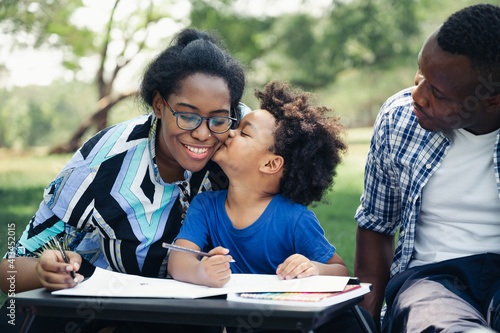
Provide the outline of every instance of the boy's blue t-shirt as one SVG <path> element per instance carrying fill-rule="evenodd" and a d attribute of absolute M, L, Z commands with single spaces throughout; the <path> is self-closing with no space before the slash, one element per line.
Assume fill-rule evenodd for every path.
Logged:
<path fill-rule="evenodd" d="M 190 206 L 184 223 L 176 239 L 184 239 L 194 242 L 202 249 L 207 250 L 219 246 L 230 249 L 229 253 L 236 262 L 231 264 L 232 273 L 244 273 L 275 274 L 277 266 L 283 262 L 291 255 L 296 253 L 301 254 L 313 261 L 325 263 L 334 255 L 335 249 L 324 236 L 324 231 L 320 225 L 314 213 L 302 205 L 292 203 L 281 195 L 276 195 L 260 217 L 251 225 L 242 229 L 235 229 L 224 208 L 227 191 L 221 191 L 200 193 L 193 200 Z"/>

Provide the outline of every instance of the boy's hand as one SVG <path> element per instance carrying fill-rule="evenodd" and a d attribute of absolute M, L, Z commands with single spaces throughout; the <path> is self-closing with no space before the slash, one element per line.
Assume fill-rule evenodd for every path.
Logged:
<path fill-rule="evenodd" d="M 319 275 L 319 269 L 314 263 L 304 256 L 299 254 L 294 254 L 289 257 L 281 264 L 278 267 L 276 273 L 280 279 L 286 279 L 301 278 L 314 275 Z"/>
<path fill-rule="evenodd" d="M 208 252 L 215 255 L 211 257 L 204 257 L 199 263 L 197 270 L 197 274 L 202 278 L 204 282 L 203 284 L 210 287 L 222 287 L 230 280 L 231 276 L 230 264 L 229 263 L 233 258 L 229 255 L 226 254 L 230 251 L 228 249 L 221 247 L 217 247 Z"/>

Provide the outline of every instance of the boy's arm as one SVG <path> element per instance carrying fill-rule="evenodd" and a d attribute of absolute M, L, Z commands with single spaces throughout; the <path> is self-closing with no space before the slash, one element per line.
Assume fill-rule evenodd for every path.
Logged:
<path fill-rule="evenodd" d="M 198 255 L 174 250 L 170 252 L 168 263 L 168 272 L 174 279 L 200 285 L 205 285 L 211 287 L 222 287 L 230 280 L 231 274 L 229 261 L 233 258 L 227 254 L 229 250 L 221 247 L 217 247 L 208 252 L 215 255 L 211 257 L 203 257 L 202 260 L 198 260 Z M 199 246 L 192 242 L 184 239 L 177 239 L 174 244 L 196 250 L 200 250 Z"/>
<path fill-rule="evenodd" d="M 319 267 L 319 275 L 325 275 L 346 276 L 350 276 L 349 271 L 344 262 L 339 256 L 338 256 L 336 252 L 331 259 L 326 263 L 313 262 L 315 265 Z"/>
<path fill-rule="evenodd" d="M 326 263 L 322 263 L 314 261 L 311 261 L 303 255 L 297 254 L 292 255 L 286 259 L 283 263 L 278 266 L 276 273 L 280 279 L 287 279 L 300 278 L 315 275 L 349 276 L 349 272 L 343 260 L 335 253 Z"/>

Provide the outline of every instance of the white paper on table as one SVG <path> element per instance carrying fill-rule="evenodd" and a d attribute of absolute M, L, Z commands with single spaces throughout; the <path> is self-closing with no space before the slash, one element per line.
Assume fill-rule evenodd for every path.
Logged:
<path fill-rule="evenodd" d="M 150 278 L 104 270 L 96 267 L 94 274 L 87 280 L 72 288 L 65 289 L 52 292 L 53 295 L 83 296 L 112 297 L 133 297 L 156 298 L 197 298 L 244 292 L 334 292 L 343 291 L 350 277 L 322 276 L 314 276 L 305 278 L 289 280 L 281 280 L 275 275 L 253 274 L 232 274 L 230 281 L 223 288 L 212 288 L 178 281 L 171 279 Z"/>
<path fill-rule="evenodd" d="M 233 274 L 228 284 L 223 288 L 228 291 L 225 293 L 236 292 L 234 293 L 249 292 L 334 292 L 343 291 L 348 282 L 351 277 L 327 276 L 313 276 L 304 278 L 288 280 L 280 280 L 277 275 L 255 274 Z"/>

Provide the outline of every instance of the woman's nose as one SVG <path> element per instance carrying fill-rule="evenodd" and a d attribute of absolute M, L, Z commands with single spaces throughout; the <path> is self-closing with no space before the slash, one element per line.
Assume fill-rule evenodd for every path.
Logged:
<path fill-rule="evenodd" d="M 198 127 L 191 131 L 191 135 L 201 141 L 207 140 L 208 138 L 212 136 L 212 132 L 210 130 L 208 126 L 208 120 L 204 119 L 200 125 Z"/>

